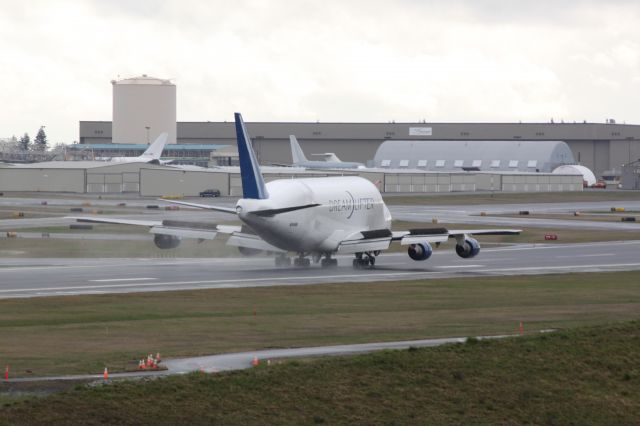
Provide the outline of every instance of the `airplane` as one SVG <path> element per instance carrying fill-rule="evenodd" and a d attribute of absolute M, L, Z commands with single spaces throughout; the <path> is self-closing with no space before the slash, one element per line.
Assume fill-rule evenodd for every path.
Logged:
<path fill-rule="evenodd" d="M 431 228 L 394 232 L 391 228 L 392 217 L 377 187 L 367 179 L 355 176 L 284 179 L 265 183 L 241 114 L 235 113 L 235 123 L 243 192 L 243 197 L 237 201 L 235 208 L 171 200 L 165 200 L 171 203 L 232 214 L 241 220 L 242 226 L 188 223 L 168 220 L 157 221 L 93 218 L 74 218 L 80 222 L 112 223 L 147 226 L 154 235 L 154 242 L 160 248 L 173 248 L 179 246 L 181 238 L 214 239 L 218 233 L 230 234 L 227 245 L 236 246 L 242 254 L 251 255 L 263 251 L 275 254 L 275 264 L 279 267 L 291 265 L 290 252 L 298 253 L 293 262 L 296 267 L 309 267 L 312 260 L 326 268 L 338 266 L 334 254 L 354 254 L 353 269 L 373 268 L 377 257 L 394 242 L 407 246 L 408 257 L 417 261 L 424 261 L 432 255 L 432 244 L 440 244 L 454 238 L 456 242 L 455 252 L 462 258 L 472 258 L 480 253 L 480 244 L 471 235 L 506 235 L 519 234 L 520 230 L 503 229 L 451 230 L 444 228 Z"/>
<path fill-rule="evenodd" d="M 295 136 L 293 135 L 289 135 L 293 162 L 291 166 L 302 167 L 309 169 L 358 169 L 367 168 L 364 164 L 356 162 L 343 162 L 333 153 L 310 154 L 312 155 L 325 157 L 323 161 L 308 160 L 304 154 Z"/>
<path fill-rule="evenodd" d="M 173 160 L 167 161 L 159 160 L 164 149 L 168 136 L 168 132 L 162 132 L 156 139 L 140 156 L 134 157 L 101 157 L 96 160 L 123 163 L 128 163 L 139 162 L 155 164 L 168 164 Z"/>

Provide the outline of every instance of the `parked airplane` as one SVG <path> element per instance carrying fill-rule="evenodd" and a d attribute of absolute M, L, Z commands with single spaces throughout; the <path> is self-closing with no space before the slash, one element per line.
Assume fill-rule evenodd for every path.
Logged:
<path fill-rule="evenodd" d="M 325 157 L 323 161 L 308 160 L 304 154 L 295 136 L 293 135 L 289 135 L 293 162 L 291 166 L 303 167 L 309 169 L 351 169 L 366 168 L 364 164 L 356 162 L 343 162 L 333 153 L 311 154 L 312 155 Z"/>
<path fill-rule="evenodd" d="M 172 161 L 167 161 L 159 160 L 164 149 L 169 134 L 165 132 L 160 134 L 152 144 L 138 157 L 112 157 L 98 158 L 101 160 L 112 162 L 127 163 L 140 162 L 158 164 L 168 164 Z"/>
<path fill-rule="evenodd" d="M 178 247 L 181 238 L 213 239 L 218 232 L 231 234 L 226 244 L 238 247 L 242 254 L 252 254 L 263 251 L 276 254 L 275 262 L 277 266 L 291 265 L 288 252 L 298 253 L 293 264 L 300 267 L 309 267 L 311 260 L 325 267 L 337 266 L 334 254 L 354 254 L 353 267 L 357 269 L 374 266 L 376 257 L 393 242 L 408 246 L 408 256 L 417 261 L 427 260 L 432 254 L 431 244 L 445 242 L 451 238 L 456 240 L 456 253 L 462 258 L 472 258 L 480 252 L 480 245 L 471 234 L 517 234 L 521 230 L 491 229 L 453 231 L 442 228 L 417 229 L 397 232 L 391 230 L 391 214 L 375 185 L 362 177 L 330 177 L 276 180 L 265 184 L 241 115 L 236 112 L 235 120 L 243 193 L 235 208 L 230 208 L 179 201 L 168 201 L 177 204 L 234 214 L 244 223 L 243 227 L 168 221 L 154 221 L 87 218 L 76 218 L 84 222 L 114 223 L 149 226 L 155 235 L 155 244 L 162 249 Z"/>

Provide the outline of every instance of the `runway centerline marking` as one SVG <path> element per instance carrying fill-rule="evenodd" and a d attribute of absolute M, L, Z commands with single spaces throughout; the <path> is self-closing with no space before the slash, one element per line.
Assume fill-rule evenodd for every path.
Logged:
<path fill-rule="evenodd" d="M 601 253 L 599 254 L 592 254 L 576 255 L 570 256 L 572 255 L 559 255 L 555 257 L 557 258 L 569 258 L 588 257 L 598 257 L 611 256 L 615 256 L 615 254 L 613 253 Z"/>
<path fill-rule="evenodd" d="M 100 279 L 88 280 L 91 282 L 115 282 L 134 281 L 142 281 L 157 280 L 157 278 L 115 278 L 113 279 Z"/>
<path fill-rule="evenodd" d="M 444 269 L 445 268 L 468 268 L 483 267 L 486 265 L 482 265 L 474 264 L 472 265 L 459 265 L 441 266 L 436 266 L 436 268 L 440 269 L 440 268 Z"/>

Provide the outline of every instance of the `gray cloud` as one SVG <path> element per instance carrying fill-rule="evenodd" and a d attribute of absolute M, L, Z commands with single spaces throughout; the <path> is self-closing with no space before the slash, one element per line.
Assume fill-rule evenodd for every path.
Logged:
<path fill-rule="evenodd" d="M 27 131 L 33 134 L 44 123 L 53 141 L 69 142 L 77 138 L 78 120 L 111 120 L 111 78 L 145 74 L 174 79 L 178 87 L 178 119 L 187 121 L 232 119 L 233 110 L 242 110 L 247 120 L 410 121 L 426 118 L 435 121 L 545 121 L 550 119 L 602 121 L 609 116 L 630 122 L 639 122 L 633 94 L 640 90 L 640 31 L 637 27 L 640 6 L 631 1 L 518 2 L 491 0 L 467 1 L 305 1 L 295 2 L 247 0 L 234 2 L 174 1 L 109 2 L 72 0 L 57 2 L 7 0 L 0 18 L 0 98 L 4 101 L 0 121 L 0 138 Z"/>

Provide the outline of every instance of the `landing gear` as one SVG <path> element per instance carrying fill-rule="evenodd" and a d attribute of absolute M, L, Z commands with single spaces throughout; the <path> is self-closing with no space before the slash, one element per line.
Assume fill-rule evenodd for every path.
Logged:
<path fill-rule="evenodd" d="M 327 257 L 321 260 L 321 266 L 324 268 L 333 268 L 337 267 L 338 264 L 337 259 L 330 258 L 328 254 Z"/>
<path fill-rule="evenodd" d="M 379 252 L 360 252 L 355 254 L 356 258 L 354 259 L 352 264 L 354 269 L 364 269 L 368 268 L 373 270 L 375 266 L 376 257 Z"/>
<path fill-rule="evenodd" d="M 309 258 L 304 257 L 304 253 L 299 253 L 299 257 L 295 258 L 294 261 L 294 266 L 296 267 L 303 268 L 307 268 L 309 267 L 311 262 Z"/>
<path fill-rule="evenodd" d="M 291 266 L 291 260 L 288 256 L 284 255 L 280 255 L 275 257 L 275 266 L 278 267 L 287 267 Z"/>

